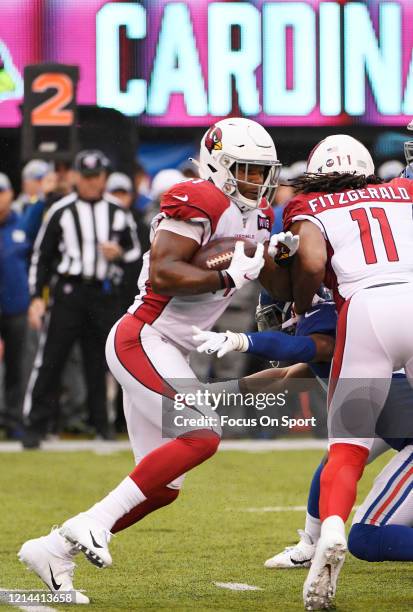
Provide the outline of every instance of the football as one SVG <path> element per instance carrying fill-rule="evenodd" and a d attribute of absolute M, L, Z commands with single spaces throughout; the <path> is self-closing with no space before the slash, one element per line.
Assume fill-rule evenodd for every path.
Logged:
<path fill-rule="evenodd" d="M 195 254 L 190 263 L 195 266 L 205 270 L 213 270 L 217 271 L 227 269 L 231 262 L 236 242 L 241 240 L 244 244 L 244 251 L 246 255 L 252 257 L 255 253 L 257 243 L 251 239 L 243 238 L 228 237 L 214 240 L 199 249 Z"/>

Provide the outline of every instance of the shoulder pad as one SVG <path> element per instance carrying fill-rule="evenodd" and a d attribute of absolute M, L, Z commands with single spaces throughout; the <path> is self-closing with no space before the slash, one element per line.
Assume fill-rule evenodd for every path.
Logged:
<path fill-rule="evenodd" d="M 287 204 L 284 209 L 283 216 L 283 221 L 284 229 L 287 230 L 291 227 L 292 221 L 296 216 L 303 215 L 307 215 L 314 216 L 314 214 L 310 207 L 308 203 L 309 199 L 307 195 L 299 194 L 290 200 Z"/>
<path fill-rule="evenodd" d="M 230 205 L 230 200 L 211 182 L 200 179 L 195 179 L 182 182 L 175 185 L 165 193 L 162 197 L 160 205 L 160 210 L 168 217 L 186 221 L 208 220 L 211 227 L 211 234 L 215 231 L 216 226 L 222 214 Z"/>

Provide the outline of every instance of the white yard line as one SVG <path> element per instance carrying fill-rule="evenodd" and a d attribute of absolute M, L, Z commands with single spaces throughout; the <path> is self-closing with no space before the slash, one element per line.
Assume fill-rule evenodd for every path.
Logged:
<path fill-rule="evenodd" d="M 219 451 L 238 451 L 256 453 L 260 452 L 279 451 L 325 450 L 327 447 L 327 441 L 318 439 L 309 439 L 258 440 L 225 440 L 220 443 Z M 43 443 L 42 450 L 48 452 L 74 452 L 89 451 L 99 454 L 111 454 L 123 451 L 131 451 L 129 440 L 122 440 L 111 442 L 92 440 L 57 440 Z M 23 451 L 20 442 L 0 442 L 0 452 L 11 453 Z"/>
<path fill-rule="evenodd" d="M 242 583 L 220 582 L 214 582 L 213 584 L 219 588 L 222 588 L 237 591 L 251 591 L 264 590 L 260 587 L 259 587 Z"/>
<path fill-rule="evenodd" d="M 229 507 L 225 509 L 226 511 L 237 512 L 261 513 L 274 512 L 304 512 L 307 510 L 307 506 L 273 506 L 255 507 L 237 508 Z M 353 506 L 353 510 L 357 510 L 359 506 Z"/>
<path fill-rule="evenodd" d="M 256 453 L 257 452 L 296 450 L 300 451 L 305 450 L 327 450 L 327 440 L 307 438 L 303 439 L 292 438 L 290 439 L 264 440 L 226 440 L 222 441 L 219 448 L 224 451 L 243 451 Z"/>

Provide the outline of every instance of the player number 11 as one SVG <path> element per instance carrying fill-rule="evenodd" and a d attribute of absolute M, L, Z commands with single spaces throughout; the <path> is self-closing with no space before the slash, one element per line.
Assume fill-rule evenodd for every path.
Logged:
<path fill-rule="evenodd" d="M 372 236 L 371 225 L 365 208 L 357 208 L 350 211 L 350 215 L 353 221 L 357 221 L 359 228 L 361 241 L 366 264 L 373 264 L 377 263 L 377 258 Z M 378 221 L 388 261 L 391 262 L 399 261 L 398 253 L 387 215 L 383 208 L 373 207 L 369 209 L 372 217 Z"/>

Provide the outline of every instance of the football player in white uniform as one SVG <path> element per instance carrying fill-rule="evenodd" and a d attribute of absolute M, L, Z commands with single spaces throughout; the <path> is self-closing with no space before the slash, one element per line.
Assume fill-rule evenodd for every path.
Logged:
<path fill-rule="evenodd" d="M 369 454 L 369 462 L 391 447 L 399 451 L 390 461 L 375 480 L 372 490 L 355 515 L 349 537 L 349 550 L 358 558 L 368 561 L 409 561 L 413 559 L 412 545 L 413 537 L 411 528 L 413 524 L 412 496 L 413 492 L 413 473 L 412 432 L 410 415 L 413 392 L 403 373 L 397 373 L 393 375 L 391 388 L 378 422 L 377 434 L 385 438 L 375 438 Z M 305 314 L 311 313 L 311 320 L 300 316 L 296 334 L 305 338 L 292 337 L 273 330 L 262 334 L 237 334 L 229 331 L 220 334 L 198 330 L 194 337 L 200 344 L 198 351 L 211 353 L 216 351 L 219 357 L 233 350 L 258 354 L 271 360 L 285 359 L 290 362 L 306 361 L 316 377 L 328 378 L 329 363 L 318 363 L 319 351 L 317 344 L 322 335 L 328 341 L 329 353 L 322 352 L 323 360 L 330 362 L 333 356 L 337 319 L 334 303 L 317 301 L 316 307 L 310 308 Z M 310 566 L 320 534 L 319 502 L 320 477 L 326 460 L 326 456 L 315 472 L 310 490 L 305 531 L 299 530 L 301 538 L 299 543 L 289 547 L 265 562 L 265 567 L 296 569 Z M 407 166 L 401 177 L 412 178 L 411 169 L 413 142 L 408 142 L 405 147 Z M 329 138 L 329 155 L 339 152 L 333 138 Z M 394 193 L 384 186 L 384 190 L 376 192 L 388 197 Z M 309 596 L 308 608 L 324 602 L 311 601 Z M 369 159 L 366 155 L 366 169 Z"/>
<path fill-rule="evenodd" d="M 123 389 L 125 415 L 136 464 L 131 473 L 108 495 L 86 511 L 66 521 L 60 529 L 54 529 L 49 535 L 26 542 L 19 552 L 20 559 L 36 572 L 51 590 L 57 590 L 59 583 L 67 590 L 72 590 L 73 554 L 81 550 L 90 562 L 100 567 L 110 566 L 112 561 L 108 546 L 110 535 L 130 526 L 151 512 L 172 502 L 177 498 L 185 473 L 213 455 L 219 444 L 220 432 L 217 426 L 190 427 L 179 432 L 168 429 L 163 418 L 163 407 L 168 407 L 185 384 L 198 384 L 187 359 L 193 345 L 191 324 L 209 329 L 227 307 L 235 291 L 257 277 L 267 289 L 282 299 L 289 299 L 290 284 L 288 271 L 277 266 L 269 255 L 264 253 L 264 244 L 270 242 L 270 252 L 276 252 L 281 243 L 276 235 L 270 239 L 273 216 L 271 205 L 281 167 L 272 138 L 261 125 L 247 119 L 226 119 L 211 127 L 201 140 L 200 163 L 200 178 L 179 183 L 163 195 L 159 213 L 152 222 L 151 249 L 145 255 L 139 282 L 140 293 L 126 315 L 115 324 L 107 339 L 106 354 L 109 367 Z M 211 240 L 225 237 L 254 239 L 258 244 L 254 257 L 244 255 L 242 243 L 238 242 L 230 266 L 223 272 L 201 270 L 190 263 L 196 251 Z M 208 406 L 187 406 L 179 413 L 188 419 L 209 415 Z M 291 233 L 285 246 L 292 256 L 298 245 L 298 239 L 291 240 Z M 78 592 L 78 602 L 86 603 L 86 596 Z"/>
<path fill-rule="evenodd" d="M 306 609 L 319 609 L 329 607 L 334 596 L 338 575 L 343 563 L 346 550 L 344 523 L 348 517 L 355 499 L 357 482 L 361 475 L 373 441 L 373 432 L 369 427 L 385 403 L 394 371 L 404 367 L 409 380 L 413 377 L 413 224 L 412 216 L 413 188 L 411 180 L 399 178 L 383 184 L 374 175 L 374 165 L 367 149 L 349 136 L 339 135 L 326 138 L 314 148 L 308 162 L 308 174 L 297 186 L 299 194 L 289 202 L 284 212 L 284 227 L 300 237 L 300 247 L 292 267 L 293 296 L 297 312 L 302 313 L 310 306 L 313 295 L 322 281 L 334 291 L 336 304 L 339 312 L 336 343 L 329 386 L 329 457 L 321 477 L 320 507 L 321 535 L 303 592 Z M 399 305 L 399 316 L 396 321 L 386 316 L 395 300 Z M 398 323 L 401 318 L 405 323 L 402 329 Z"/>

